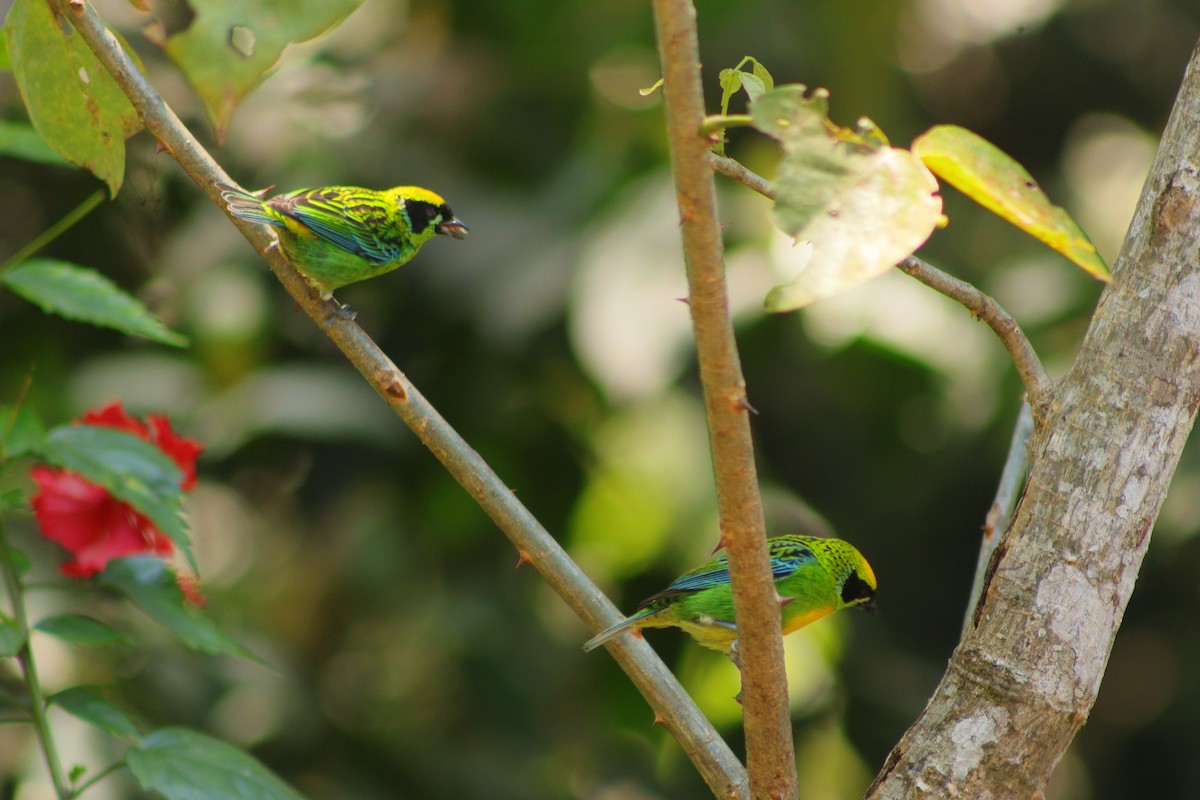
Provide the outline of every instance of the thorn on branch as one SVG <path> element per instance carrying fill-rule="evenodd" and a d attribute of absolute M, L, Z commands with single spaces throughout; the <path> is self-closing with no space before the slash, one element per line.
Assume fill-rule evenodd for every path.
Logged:
<path fill-rule="evenodd" d="M 379 369 L 376 374 L 376 380 L 383 390 L 386 395 L 403 401 L 407 399 L 407 392 L 400 375 L 396 369 Z"/>
<path fill-rule="evenodd" d="M 526 551 L 518 549 L 518 559 L 513 569 L 517 569 L 526 564 L 531 564 L 532 560 Z"/>
<path fill-rule="evenodd" d="M 743 392 L 733 398 L 732 405 L 734 410 L 739 412 L 744 411 L 757 415 L 759 413 L 757 409 L 751 405 L 746 394 Z"/>

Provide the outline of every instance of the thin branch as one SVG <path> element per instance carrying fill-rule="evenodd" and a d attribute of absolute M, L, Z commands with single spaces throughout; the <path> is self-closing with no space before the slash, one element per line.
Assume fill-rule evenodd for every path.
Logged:
<path fill-rule="evenodd" d="M 623 619 L 618 610 L 588 578 L 475 451 L 448 424 L 358 325 L 342 320 L 325 325 L 323 330 L 351 363 L 505 533 L 521 554 L 592 630 L 599 630 Z M 648 644 L 636 637 L 619 637 L 608 648 L 654 710 L 656 717 L 679 742 L 715 794 L 723 799 L 748 797 L 745 769 Z M 68 18 L 132 102 L 146 126 L 206 194 L 223 209 L 218 183 L 233 183 L 182 124 L 132 62 L 93 10 L 80 0 L 52 0 L 56 8 Z M 231 221 L 259 252 L 302 309 L 319 324 L 327 321 L 328 307 L 272 245 L 273 239 L 263 227 L 231 217 Z"/>
<path fill-rule="evenodd" d="M 722 541 L 728 552 L 738 633 L 748 770 L 754 798 L 794 798 L 798 794 L 778 601 L 767 554 L 765 526 L 748 417 L 749 407 L 729 310 L 721 230 L 716 211 L 715 191 L 707 140 L 701 132 L 705 117 L 694 6 L 689 0 L 654 0 L 653 9 L 664 84 L 664 105 L 680 216 L 691 312 L 709 428 Z"/>
<path fill-rule="evenodd" d="M 1031 404 L 1036 408 L 1051 389 L 1052 383 L 1042 365 L 1039 358 L 1017 322 L 992 298 L 974 286 L 942 271 L 914 256 L 908 256 L 896 266 L 912 277 L 964 305 L 972 314 L 985 322 L 999 337 L 1010 356 L 1024 386 Z"/>
<path fill-rule="evenodd" d="M 0 274 L 21 263 L 52 242 L 82 219 L 101 203 L 104 198 L 104 190 L 100 189 L 94 192 L 78 206 L 33 239 L 3 262 L 0 266 Z"/>
<path fill-rule="evenodd" d="M 714 170 L 746 186 L 772 200 L 776 199 L 776 191 L 771 182 L 750 170 L 734 159 L 725 156 L 710 152 L 709 156 Z"/>
<path fill-rule="evenodd" d="M 1031 405 L 1027 401 L 1022 404 L 1012 435 L 1008 452 L 992 505 L 986 514 L 981 545 L 974 580 L 969 596 L 962 631 L 964 636 L 971 625 L 987 580 L 987 571 L 993 555 L 1007 530 L 1024 487 L 1029 465 L 1028 445 L 1034 429 Z"/>

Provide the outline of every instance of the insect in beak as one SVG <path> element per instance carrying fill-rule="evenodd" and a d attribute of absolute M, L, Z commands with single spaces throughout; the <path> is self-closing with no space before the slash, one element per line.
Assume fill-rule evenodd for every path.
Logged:
<path fill-rule="evenodd" d="M 469 228 L 455 217 L 449 220 L 441 223 L 437 226 L 437 232 L 441 234 L 445 234 L 457 239 L 463 239 L 467 236 Z"/>

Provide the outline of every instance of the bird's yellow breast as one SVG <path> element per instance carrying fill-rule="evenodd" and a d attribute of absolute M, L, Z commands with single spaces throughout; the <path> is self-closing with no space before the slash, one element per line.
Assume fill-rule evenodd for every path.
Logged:
<path fill-rule="evenodd" d="M 834 611 L 834 607 L 826 607 L 811 609 L 806 612 L 789 616 L 785 606 L 783 620 L 783 634 L 786 635 L 806 626 L 828 615 Z"/>

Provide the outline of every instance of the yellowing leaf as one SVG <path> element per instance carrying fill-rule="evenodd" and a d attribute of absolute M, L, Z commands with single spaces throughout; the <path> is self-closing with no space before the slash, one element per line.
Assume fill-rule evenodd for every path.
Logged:
<path fill-rule="evenodd" d="M 113 196 L 118 192 L 123 180 L 125 156 L 124 139 L 141 129 L 141 122 L 129 101 L 80 36 L 42 0 L 15 0 L 5 22 L 5 37 L 13 72 L 33 125 L 46 144 L 69 161 L 88 170 L 107 183 Z"/>
<path fill-rule="evenodd" d="M 190 0 L 197 15 L 186 30 L 169 38 L 164 48 L 203 101 L 219 138 L 223 137 L 235 108 L 275 64 L 286 45 L 313 38 L 335 25 L 360 5 L 363 0 Z"/>
<path fill-rule="evenodd" d="M 802 271 L 788 284 L 774 288 L 766 297 L 765 308 L 772 312 L 790 311 L 835 295 L 882 274 L 923 244 L 942 218 L 936 178 L 909 152 L 889 147 L 885 136 L 867 120 L 854 130 L 837 127 L 828 121 L 826 94 L 819 90 L 807 96 L 802 85 L 783 86 L 757 98 L 750 107 L 754 127 L 780 140 L 784 153 L 776 183 L 775 225 L 796 239 L 811 241 L 812 256 Z"/>
<path fill-rule="evenodd" d="M 1032 177 L 1020 164 L 989 142 L 971 131 L 952 125 L 941 125 L 932 128 L 913 142 L 912 151 L 935 174 L 977 202 L 1062 254 L 1093 276 L 1105 282 L 1111 281 L 1111 274 L 1082 229 L 1065 210 L 1053 204 Z"/>
<path fill-rule="evenodd" d="M 764 302 L 768 312 L 790 311 L 839 294 L 886 272 L 921 246 L 932 232 L 941 216 L 942 207 L 935 178 L 909 152 L 888 147 L 877 151 L 869 171 L 856 183 L 833 199 L 821 214 L 815 215 L 796 233 L 796 238 L 812 242 L 812 256 L 794 281 L 770 290 Z"/>

